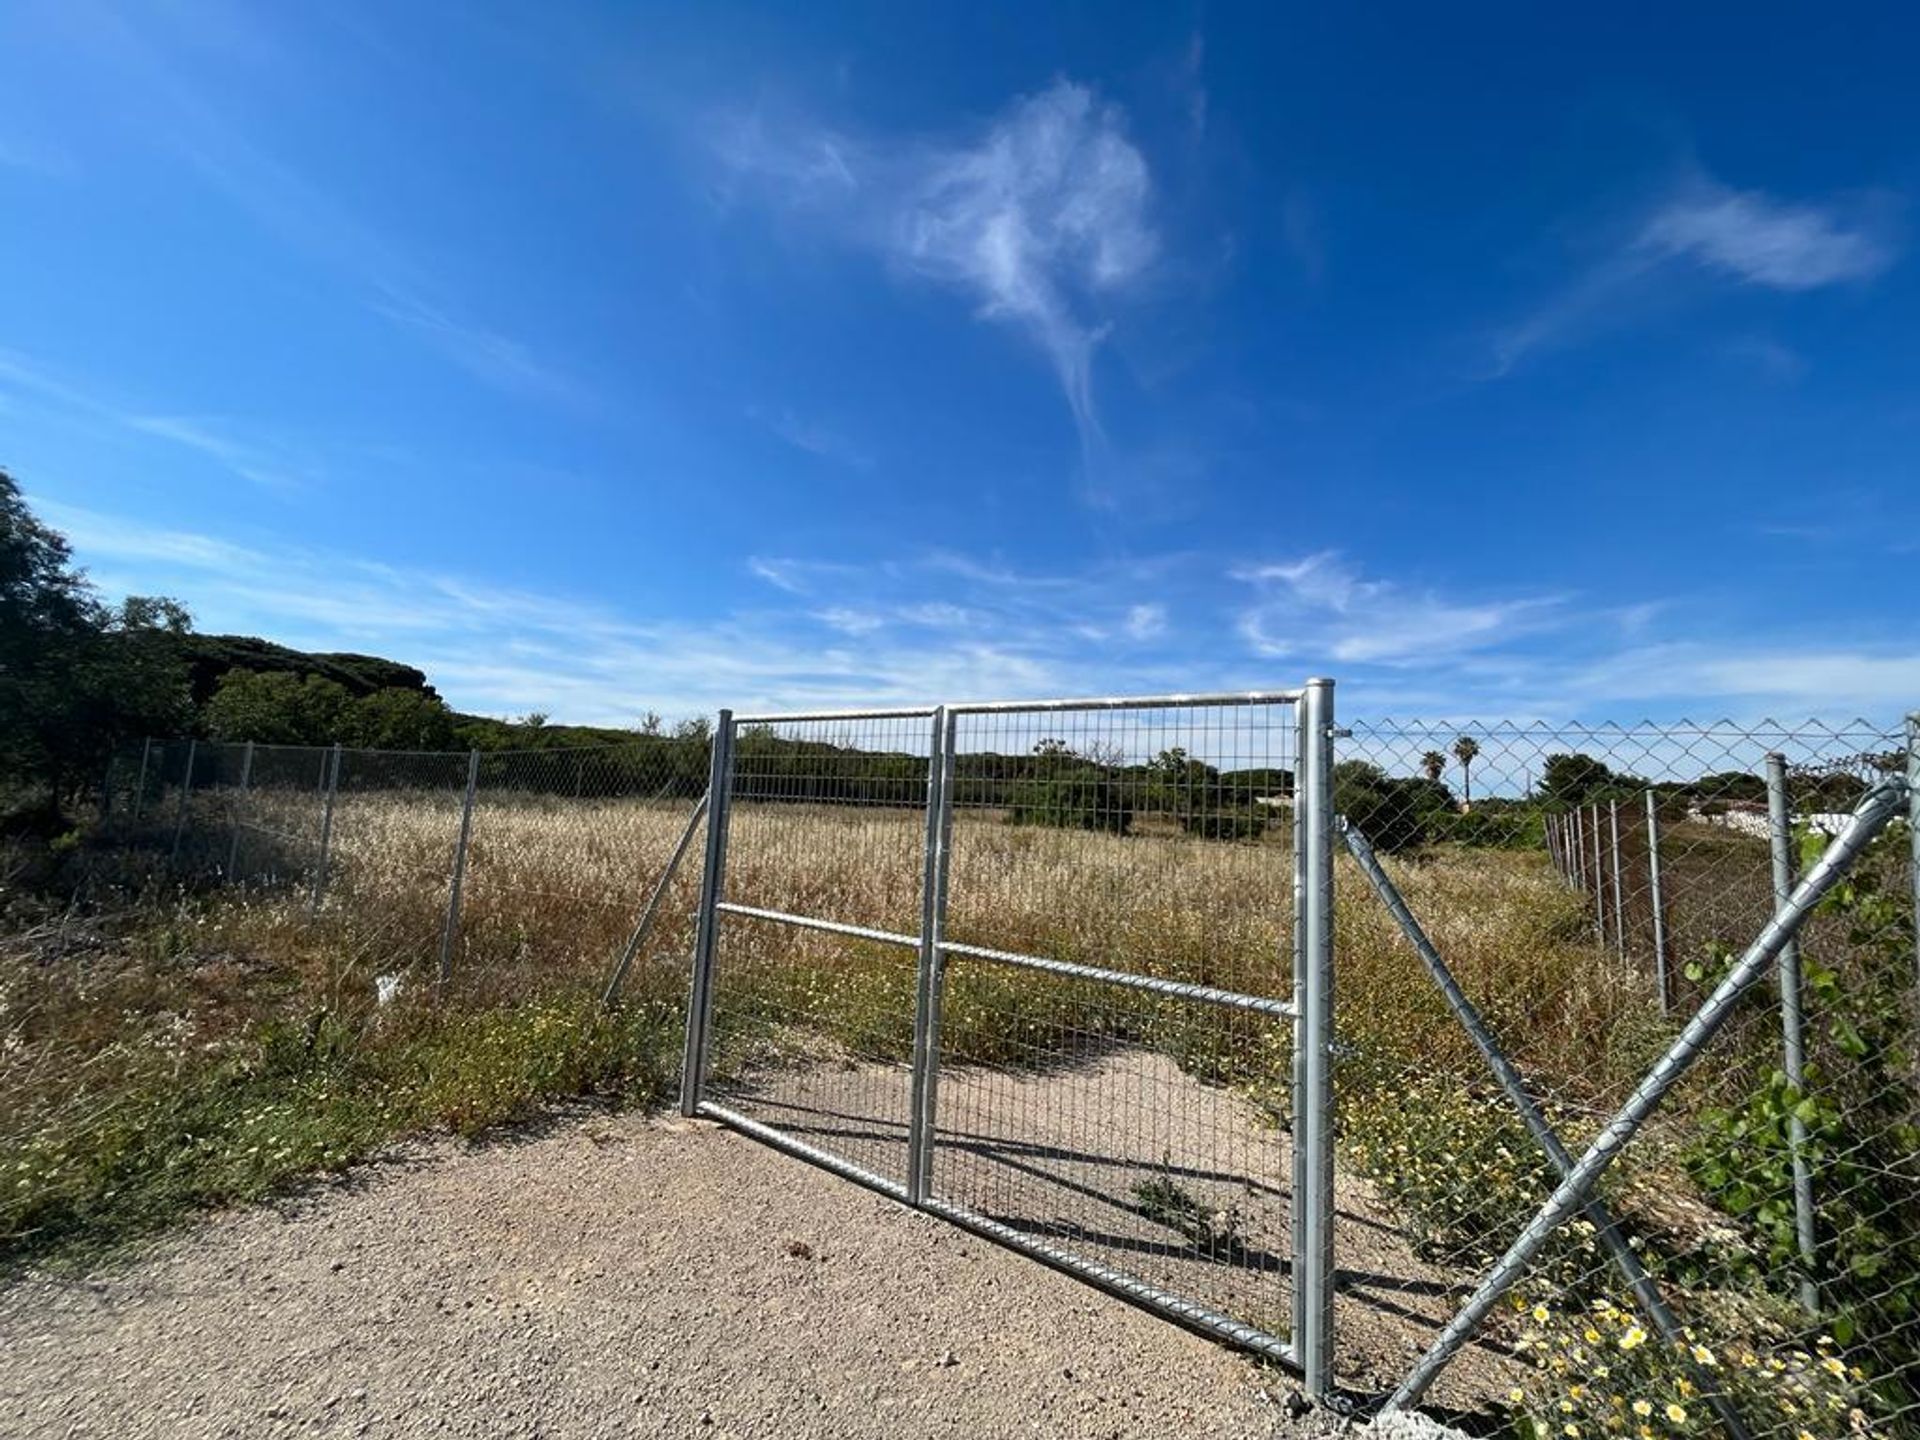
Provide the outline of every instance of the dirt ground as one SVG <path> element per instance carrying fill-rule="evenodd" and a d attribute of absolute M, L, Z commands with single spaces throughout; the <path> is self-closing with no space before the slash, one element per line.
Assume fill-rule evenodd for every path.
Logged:
<path fill-rule="evenodd" d="M 436 1143 L 280 1206 L 223 1215 L 130 1261 L 79 1280 L 30 1277 L 0 1292 L 0 1433 L 10 1437 L 359 1435 L 384 1436 L 1263 1436 L 1325 1433 L 1332 1417 L 1289 1418 L 1289 1380 L 1055 1272 L 717 1127 L 636 1116 L 556 1120 L 537 1136 L 480 1147 Z"/>

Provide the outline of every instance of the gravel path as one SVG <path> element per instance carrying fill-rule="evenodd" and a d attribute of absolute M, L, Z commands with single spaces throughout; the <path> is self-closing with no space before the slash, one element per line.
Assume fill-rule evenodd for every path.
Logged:
<path fill-rule="evenodd" d="M 558 1121 L 539 1137 L 475 1148 L 438 1143 L 285 1207 L 224 1215 L 130 1263 L 77 1282 L 29 1278 L 0 1292 L 0 1434 L 10 1437 L 360 1435 L 645 1436 L 1276 1436 L 1325 1431 L 1328 1419 L 1288 1420 L 1286 1379 L 1029 1261 L 715 1127 L 634 1115 Z"/>

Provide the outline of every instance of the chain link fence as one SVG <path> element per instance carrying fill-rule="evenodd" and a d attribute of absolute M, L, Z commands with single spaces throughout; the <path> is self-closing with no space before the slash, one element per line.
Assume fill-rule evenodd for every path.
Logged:
<path fill-rule="evenodd" d="M 667 964 L 678 974 L 691 945 L 693 877 L 682 872 L 686 835 L 705 794 L 708 742 L 698 737 L 644 737 L 626 745 L 500 752 L 400 752 L 199 741 L 149 742 L 116 758 L 104 786 L 105 828 L 115 844 L 113 882 L 124 888 L 226 886 L 330 932 L 350 966 L 388 999 L 407 989 L 478 1007 L 564 985 L 596 987 L 610 999 L 633 971 Z"/>
<path fill-rule="evenodd" d="M 1350 1396 L 1517 1424 L 1534 1437 L 1920 1435 L 1920 991 L 1908 734 L 1872 725 L 1595 727 L 1342 720 L 1329 781 L 1339 854 L 1329 869 L 1334 987 L 1330 1190 L 1321 1207 L 1294 1182 L 1324 1173 L 1302 1150 L 1300 1018 L 1304 727 L 1255 706 L 1116 711 L 972 706 L 722 727 L 731 755 L 696 739 L 474 756 L 154 742 L 117 760 L 104 794 L 124 884 L 230 884 L 336 935 L 354 982 L 486 1005 L 555 983 L 617 991 L 632 973 L 680 1003 L 686 955 L 710 954 L 710 1026 L 689 1026 L 689 1074 L 717 1106 L 846 1170 L 1146 1300 L 1172 1297 L 1300 1359 L 1300 1264 L 1332 1245 L 1331 1371 Z M 697 839 L 705 833 L 712 939 L 702 937 Z M 730 814 L 702 824 L 715 765 Z"/>
<path fill-rule="evenodd" d="M 1334 779 L 1351 853 L 1339 876 L 1338 1009 L 1340 1150 L 1366 1223 L 1337 1226 L 1344 1308 L 1405 1307 L 1410 1297 L 1369 1263 L 1375 1223 L 1390 1226 L 1429 1269 L 1423 1350 L 1481 1279 L 1486 1319 L 1460 1327 L 1408 1377 L 1387 1366 L 1351 1378 L 1450 1410 L 1502 1405 L 1542 1436 L 1720 1433 L 1795 1437 L 1914 1433 L 1920 1425 L 1920 1123 L 1912 850 L 1904 825 L 1883 828 L 1738 998 L 1706 1010 L 1715 1025 L 1692 1068 L 1677 1070 L 1634 1134 L 1616 1122 L 1857 810 L 1905 814 L 1906 736 L 1873 726 L 1546 727 L 1349 721 Z M 1602 1135 L 1609 1160 L 1591 1205 L 1560 1206 L 1529 1254 L 1507 1253 Z"/>

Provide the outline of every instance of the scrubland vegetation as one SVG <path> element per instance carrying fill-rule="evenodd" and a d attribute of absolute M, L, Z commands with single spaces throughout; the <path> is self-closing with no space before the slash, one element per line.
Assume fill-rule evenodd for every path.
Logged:
<path fill-rule="evenodd" d="M 10 1260 L 69 1263 L 207 1205 L 254 1198 L 374 1155 L 397 1137 L 443 1127 L 474 1136 L 568 1096 L 643 1105 L 662 1099 L 676 1075 L 694 885 L 684 874 L 615 1007 L 602 1009 L 599 990 L 687 816 L 685 803 L 502 798 L 477 809 L 458 936 L 443 987 L 436 976 L 455 799 L 370 792 L 341 797 L 326 898 L 309 914 L 310 797 L 258 796 L 238 852 L 244 885 L 214 890 L 165 876 L 164 829 L 124 846 L 74 844 L 60 864 L 89 876 L 89 910 L 17 916 L 0 973 L 1 1241 Z M 1608 1185 L 1609 1201 L 1712 1360 L 1685 1363 L 1648 1336 L 1591 1235 L 1576 1225 L 1527 1284 L 1505 1338 L 1538 1363 L 1536 1381 L 1492 1402 L 1555 1433 L 1687 1434 L 1710 1427 L 1701 1369 L 1769 1423 L 1823 1438 L 1890 1421 L 1912 1403 L 1917 1247 L 1909 921 L 1893 875 L 1904 836 L 1894 834 L 1816 920 L 1806 942 L 1815 1081 L 1800 1095 L 1776 1075 L 1777 1013 L 1758 995 Z M 954 839 L 951 937 L 1271 995 L 1290 994 L 1290 858 L 1285 825 L 1229 840 L 1144 821 L 1123 833 L 991 808 L 962 813 Z M 1549 1171 L 1386 915 L 1353 874 L 1339 888 L 1340 1132 L 1343 1162 L 1372 1181 L 1408 1234 L 1466 1278 L 1499 1251 L 1550 1188 Z M 1584 905 L 1535 848 L 1434 843 L 1390 863 L 1412 906 L 1577 1150 L 1671 1036 L 1643 960 L 1597 947 Z M 911 1049 L 913 970 L 902 951 L 783 927 L 729 922 L 722 954 L 719 1065 L 817 1060 L 821 1037 L 864 1059 L 903 1059 Z M 734 813 L 730 897 L 893 930 L 916 928 L 921 820 L 904 807 L 743 802 Z M 1089 1015 L 1075 983 L 991 967 L 952 967 L 944 1037 L 950 1063 L 1029 1064 Z M 1185 1017 L 1105 998 L 1097 1021 L 1116 1039 L 1161 1048 L 1202 1081 L 1239 1087 L 1285 1125 L 1291 1048 L 1270 1026 L 1212 1011 Z M 1675 855 L 1715 857 L 1673 904 L 1687 934 L 1688 994 L 1707 988 L 1767 906 L 1764 845 L 1703 833 Z M 1798 1311 L 1785 1152 L 1788 1114 L 1809 1125 L 1822 1207 L 1819 1315 Z"/>

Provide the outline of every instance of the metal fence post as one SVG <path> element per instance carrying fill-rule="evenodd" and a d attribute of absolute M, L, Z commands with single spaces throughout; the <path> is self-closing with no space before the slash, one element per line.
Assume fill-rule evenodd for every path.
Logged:
<path fill-rule="evenodd" d="M 1819 1297 L 1815 1280 L 1816 1248 L 1811 1170 L 1806 1155 L 1809 1136 L 1795 1106 L 1788 1118 L 1797 1245 L 1802 1267 L 1799 1294 L 1802 1305 L 1810 1312 L 1818 1311 Z M 1785 757 L 1775 751 L 1765 758 L 1773 889 L 1776 910 L 1785 905 L 1794 888 L 1796 866 Z M 1790 938 L 1781 948 L 1778 968 L 1784 1073 L 1798 1100 L 1805 1079 L 1803 992 L 1798 941 Z"/>
<path fill-rule="evenodd" d="M 149 736 L 144 740 L 134 795 L 132 823 L 137 825 L 141 818 L 144 801 L 144 792 L 153 742 Z"/>
<path fill-rule="evenodd" d="M 182 780 L 169 861 L 169 868 L 177 866 L 182 837 L 186 824 L 197 755 L 197 739 L 191 739 L 189 743 Z"/>
<path fill-rule="evenodd" d="M 316 913 L 322 900 L 327 883 L 330 857 L 330 845 L 342 754 L 341 745 L 337 742 L 323 755 L 321 783 L 323 794 L 319 850 L 310 900 L 310 913 Z"/>
<path fill-rule="evenodd" d="M 1920 986 L 1920 711 L 1906 716 L 1906 776 L 1908 787 L 1908 822 L 1910 858 L 1910 880 L 1916 949 L 1916 984 Z"/>
<path fill-rule="evenodd" d="M 1878 786 L 1864 797 L 1849 822 L 1700 1008 L 1497 1263 L 1482 1278 L 1468 1302 L 1456 1313 L 1386 1403 L 1387 1410 L 1405 1409 L 1417 1404 L 1437 1376 L 1478 1329 L 1544 1247 L 1560 1224 L 1585 1206 L 1601 1177 L 1722 1027 L 1751 987 L 1761 980 L 1808 915 L 1897 811 L 1908 805 L 1903 781 Z"/>
<path fill-rule="evenodd" d="M 237 873 L 242 824 L 241 813 L 248 795 L 255 751 L 255 743 L 250 740 L 245 743 L 239 789 L 231 814 L 231 834 L 229 854 L 224 878 L 228 883 L 232 882 Z"/>
<path fill-rule="evenodd" d="M 1592 870 L 1593 882 L 1591 889 L 1595 906 L 1596 927 L 1599 943 L 1604 946 L 1607 938 L 1606 921 L 1606 874 L 1603 853 L 1598 803 L 1596 800 L 1591 807 Z"/>
<path fill-rule="evenodd" d="M 1609 831 L 1612 866 L 1614 941 L 1617 956 L 1624 961 L 1626 950 L 1624 891 L 1624 880 L 1617 799 L 1609 799 Z"/>
<path fill-rule="evenodd" d="M 1308 680 L 1300 704 L 1300 777 L 1296 805 L 1305 809 L 1300 829 L 1303 881 L 1302 910 L 1295 920 L 1301 931 L 1302 1003 L 1297 1016 L 1296 1046 L 1304 1053 L 1295 1116 L 1294 1204 L 1304 1212 L 1304 1242 L 1294 1257 L 1295 1351 L 1308 1398 L 1320 1399 L 1332 1390 L 1334 1253 L 1332 1041 L 1334 1011 L 1333 800 L 1334 682 L 1327 679 Z"/>
<path fill-rule="evenodd" d="M 718 903 L 724 888 L 724 871 L 732 779 L 733 711 L 724 709 L 719 712 L 710 756 L 709 801 L 704 867 L 699 900 L 695 950 L 692 963 L 680 1103 L 683 1116 L 695 1115 L 704 1090 L 711 1022 L 713 973 L 717 951 Z"/>
<path fill-rule="evenodd" d="M 1584 890 L 1587 884 L 1586 847 L 1585 840 L 1584 807 L 1576 805 L 1570 815 L 1572 846 L 1571 878 L 1575 888 Z"/>
<path fill-rule="evenodd" d="M 1660 863 L 1660 838 L 1657 801 L 1654 791 L 1649 789 L 1645 794 L 1650 903 L 1652 911 L 1652 939 L 1655 977 L 1661 1014 L 1667 1014 L 1670 1003 L 1667 944 Z"/>
<path fill-rule="evenodd" d="M 947 902 L 953 809 L 954 752 L 958 717 L 941 705 L 934 710 L 929 767 L 921 926 L 917 986 L 908 1167 L 908 1200 L 917 1205 L 926 1202 L 931 1190 L 936 1127 L 941 1015 L 945 955 L 942 949 Z"/>
<path fill-rule="evenodd" d="M 470 838 L 472 817 L 477 787 L 480 757 L 478 749 L 469 752 L 469 763 L 459 836 L 453 856 L 448 907 L 440 949 L 438 983 L 443 989 L 449 978 L 452 954 L 459 923 L 464 873 Z"/>

